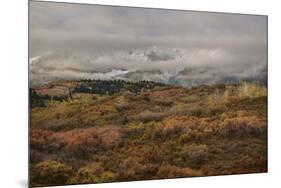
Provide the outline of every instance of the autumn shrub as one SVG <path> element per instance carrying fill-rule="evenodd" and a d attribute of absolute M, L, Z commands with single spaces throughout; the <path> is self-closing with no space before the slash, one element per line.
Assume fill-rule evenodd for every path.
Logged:
<path fill-rule="evenodd" d="M 173 138 L 179 135 L 183 130 L 185 128 L 183 124 L 175 124 L 173 125 L 167 125 L 163 127 L 162 133 L 164 138 L 172 139 Z"/>
<path fill-rule="evenodd" d="M 138 114 L 130 117 L 129 119 L 132 120 L 137 121 L 141 121 L 147 123 L 145 122 L 154 121 L 160 121 L 165 117 L 168 115 L 164 112 L 155 112 L 145 111 L 143 112 Z"/>
<path fill-rule="evenodd" d="M 242 117 L 238 118 L 233 118 L 224 120 L 221 125 L 220 135 L 226 138 L 246 138 L 251 136 L 255 136 L 266 135 L 267 131 L 267 127 L 265 122 L 263 122 L 259 121 L 257 117 Z"/>
<path fill-rule="evenodd" d="M 175 125 L 162 126 L 156 127 L 152 132 L 152 140 L 167 140 L 172 139 L 178 137 L 184 128 L 185 127 L 181 124 L 173 124 Z"/>
<path fill-rule="evenodd" d="M 224 104 L 220 104 L 212 105 L 208 106 L 203 104 L 198 103 L 191 106 L 183 107 L 179 109 L 173 111 L 171 114 L 176 115 L 184 115 L 192 117 L 209 117 L 214 116 L 221 113 L 225 112 L 226 108 Z"/>
<path fill-rule="evenodd" d="M 213 116 L 224 113 L 226 110 L 226 109 L 225 105 L 221 104 L 213 106 L 210 106 L 208 107 L 205 112 L 204 112 L 206 116 Z"/>
<path fill-rule="evenodd" d="M 131 157 L 129 157 L 123 161 L 120 165 L 121 168 L 125 168 L 126 169 L 136 167 L 140 167 L 140 164 L 136 158 L 129 156 Z"/>
<path fill-rule="evenodd" d="M 150 179 L 154 177 L 158 169 L 158 164 L 154 163 L 150 163 L 152 162 L 149 160 L 143 160 L 141 157 L 137 156 L 128 156 L 127 158 L 123 159 L 122 160 L 119 164 L 117 168 L 118 170 L 117 169 L 116 179 L 124 181 L 127 180 L 135 180 L 146 179 Z M 142 153 L 136 153 L 138 155 Z M 140 152 L 143 151 L 142 149 Z"/>
<path fill-rule="evenodd" d="M 117 101 L 115 105 L 117 112 L 122 112 L 126 110 L 130 109 L 131 106 L 130 105 L 128 101 L 127 103 L 126 97 L 121 97 L 123 98 L 119 99 L 118 103 Z"/>
<path fill-rule="evenodd" d="M 263 86 L 258 84 L 247 82 L 243 82 L 240 84 L 238 96 L 241 98 L 250 97 L 250 98 L 254 98 L 263 96 L 267 96 L 267 91 L 266 87 Z"/>
<path fill-rule="evenodd" d="M 31 149 L 35 149 L 39 151 L 46 152 L 54 152 L 62 148 L 65 144 L 62 140 L 59 140 L 55 138 L 53 133 L 54 132 L 40 129 L 35 129 L 35 128 L 31 130 L 30 135 L 30 145 Z"/>
<path fill-rule="evenodd" d="M 206 145 L 202 144 L 190 144 L 186 145 L 182 148 L 181 155 L 187 163 L 188 163 L 195 166 L 200 165 L 201 165 L 207 161 L 208 155 L 208 148 Z"/>
<path fill-rule="evenodd" d="M 267 172 L 268 168 L 267 158 L 266 158 L 262 156 L 258 156 L 260 157 L 253 158 L 249 156 L 243 156 L 242 158 L 234 160 L 233 162 L 233 166 L 235 170 L 233 170 L 232 174 L 237 173 L 247 173 L 251 172 L 252 173 L 263 172 Z"/>
<path fill-rule="evenodd" d="M 200 96 L 194 95 L 181 95 L 179 99 L 178 100 L 185 103 L 192 103 L 196 102 L 200 100 Z"/>
<path fill-rule="evenodd" d="M 178 138 L 178 142 L 181 144 L 192 143 L 201 142 L 208 139 L 212 138 L 215 134 L 216 132 L 216 128 L 208 124 L 204 126 L 203 126 L 199 123 L 198 122 L 197 127 L 191 127 L 186 128 Z"/>
<path fill-rule="evenodd" d="M 104 168 L 98 163 L 92 163 L 88 165 L 79 169 L 74 177 L 69 180 L 70 185 L 71 184 L 86 183 L 94 183 L 109 182 L 114 180 L 115 178 L 115 174 L 109 171 L 104 171 Z"/>
<path fill-rule="evenodd" d="M 208 107 L 209 106 L 215 106 L 225 104 L 227 103 L 234 98 L 236 98 L 239 94 L 239 90 L 241 89 L 236 87 L 238 86 L 230 85 L 226 85 L 221 88 L 215 88 L 215 89 L 212 93 L 208 95 L 207 100 Z"/>
<path fill-rule="evenodd" d="M 122 112 L 126 110 L 126 108 L 127 110 L 129 106 L 126 104 L 116 104 L 116 108 L 117 112 Z"/>
<path fill-rule="evenodd" d="M 46 186 L 47 185 L 62 185 L 66 183 L 71 177 L 73 175 L 73 171 L 71 167 L 65 164 L 60 163 L 60 162 L 49 160 L 42 162 L 35 165 L 31 172 L 31 181 L 34 185 L 38 186 L 42 185 Z"/>
<path fill-rule="evenodd" d="M 40 162 L 43 161 L 46 155 L 42 152 L 38 151 L 34 149 L 30 149 L 29 159 L 31 164 L 35 164 Z"/>
<path fill-rule="evenodd" d="M 142 136 L 141 139 L 148 140 L 153 140 L 153 139 L 155 132 L 158 132 L 161 128 L 162 124 L 163 126 L 162 122 L 159 122 L 152 121 L 148 122 L 144 124 L 146 126 L 144 126 L 145 128 Z"/>
<path fill-rule="evenodd" d="M 129 100 L 134 101 L 135 99 L 135 95 L 131 92 L 127 91 L 123 93 L 124 98 Z"/>
<path fill-rule="evenodd" d="M 199 137 L 203 137 L 199 134 L 203 133 L 205 126 L 206 125 L 202 126 L 200 122 L 198 117 L 194 117 L 181 115 L 182 116 L 174 116 L 167 118 L 163 121 L 164 125 L 163 127 L 162 125 L 162 131 L 163 137 L 170 139 L 178 139 L 182 140 L 179 142 L 198 141 Z"/>
<path fill-rule="evenodd" d="M 142 93 L 141 96 L 144 101 L 149 102 L 151 101 L 150 96 L 148 92 L 144 92 L 146 93 Z"/>
<path fill-rule="evenodd" d="M 100 183 L 105 182 L 111 182 L 115 180 L 116 180 L 116 175 L 113 173 L 109 171 L 105 171 L 107 172 L 103 172 L 99 177 L 99 180 L 98 180 Z"/>
<path fill-rule="evenodd" d="M 138 158 L 141 163 L 147 164 L 157 164 L 164 160 L 166 157 L 167 159 L 167 155 L 164 153 L 169 151 L 169 148 L 167 147 L 165 147 L 165 151 L 164 152 L 163 148 L 152 143 L 153 144 L 149 145 L 148 144 L 142 147 L 137 150 L 135 155 L 138 155 Z"/>
<path fill-rule="evenodd" d="M 200 123 L 197 117 L 193 117 L 182 115 L 178 116 L 170 116 L 164 119 L 161 124 L 156 127 L 152 130 L 152 139 L 155 140 L 169 140 L 174 139 L 178 140 L 181 136 L 182 141 L 186 141 L 191 140 L 193 139 L 198 140 L 199 137 L 202 137 L 199 129 L 202 129 L 202 135 L 203 133 L 204 128 L 201 128 Z"/>
<path fill-rule="evenodd" d="M 74 156 L 77 158 L 82 159 L 86 159 L 92 154 L 98 152 L 98 151 L 103 149 L 102 140 L 97 134 L 90 129 L 73 130 L 64 132 L 60 132 L 55 135 L 57 140 L 62 140 L 65 144 L 64 148 L 65 152 L 70 153 L 68 154 Z"/>
<path fill-rule="evenodd" d="M 48 144 L 52 141 L 52 137 L 53 133 L 50 131 L 38 129 L 33 128 L 30 132 L 30 146 L 32 149 L 43 150 L 48 149 Z"/>
<path fill-rule="evenodd" d="M 89 168 L 80 168 L 76 174 L 76 176 L 70 179 L 69 179 L 68 183 L 73 184 L 77 184 L 81 183 L 79 184 L 90 183 L 97 183 L 98 181 L 98 177 L 93 174 Z"/>
<path fill-rule="evenodd" d="M 187 110 L 187 115 L 194 116 L 198 116 L 196 117 L 202 116 L 204 112 L 204 108 L 200 106 L 195 105 L 193 106 L 188 109 Z"/>
<path fill-rule="evenodd" d="M 197 130 L 188 129 L 188 130 L 181 135 L 180 134 L 179 141 L 182 145 L 183 144 L 190 142 L 197 141 L 198 139 L 198 134 L 199 134 Z"/>
<path fill-rule="evenodd" d="M 171 107 L 174 103 L 173 101 L 168 99 L 169 100 L 165 99 L 167 100 L 161 99 L 163 100 L 159 99 L 154 99 L 153 102 L 155 105 L 158 105 L 167 107 Z"/>
<path fill-rule="evenodd" d="M 109 149 L 117 145 L 121 138 L 121 135 L 120 128 L 116 126 L 105 126 L 103 127 L 98 127 L 78 129 L 74 129 L 69 131 L 61 132 L 59 132 L 55 134 L 55 138 L 64 142 L 65 144 L 66 145 L 62 148 L 66 151 L 71 154 L 71 153 L 76 157 L 80 159 L 86 159 L 92 155 L 90 154 L 92 154 L 104 151 L 104 150 Z"/>
<path fill-rule="evenodd" d="M 82 169 L 84 170 L 80 170 L 79 169 L 78 174 L 80 174 L 75 177 L 70 179 L 68 183 L 73 184 L 81 184 L 94 183 L 111 182 L 115 180 L 116 178 L 115 174 L 111 172 L 105 172 L 100 175 L 101 176 L 96 176 L 91 173 L 88 169 Z"/>
<path fill-rule="evenodd" d="M 251 157 L 247 155 L 243 155 L 243 156 L 238 157 L 230 161 L 224 160 L 226 161 L 220 161 L 215 164 L 206 165 L 201 171 L 205 171 L 206 175 L 226 175 L 235 174 L 256 173 L 260 173 L 267 172 L 268 170 L 267 163 L 267 159 L 263 157 L 259 156 Z"/>
<path fill-rule="evenodd" d="M 223 92 L 218 89 L 219 88 L 215 88 L 215 89 L 212 94 L 209 94 L 207 100 L 208 105 L 210 106 L 214 106 L 222 102 L 222 96 L 223 96 L 221 92 Z"/>
<path fill-rule="evenodd" d="M 160 166 L 158 171 L 156 175 L 157 178 L 174 178 L 191 177 L 202 176 L 202 173 L 200 171 L 185 167 L 186 168 L 180 168 L 176 166 L 173 166 L 168 164 L 164 164 Z"/>
<path fill-rule="evenodd" d="M 96 160 L 98 160 L 102 167 L 108 171 L 110 171 L 114 172 L 119 171 L 115 169 L 119 169 L 119 166 L 124 159 L 123 159 L 121 154 L 117 152 L 115 152 L 109 151 L 101 155 L 97 155 L 96 158 Z M 125 155 L 127 156 L 127 152 Z M 121 145 L 120 147 L 122 147 Z"/>
<path fill-rule="evenodd" d="M 68 150 L 73 152 L 74 155 L 80 158 L 86 158 L 91 155 L 90 154 L 98 152 L 101 148 L 102 150 L 102 141 L 97 135 L 93 135 L 90 137 L 86 137 L 75 140 L 75 141 L 68 144 Z"/>
<path fill-rule="evenodd" d="M 137 179 L 138 174 L 139 174 L 143 171 L 143 167 L 141 163 L 135 158 L 131 157 L 129 157 L 123 161 L 119 166 L 119 170 L 120 169 L 118 174 L 118 178 L 122 180 L 132 180 Z"/>
<path fill-rule="evenodd" d="M 53 119 L 41 125 L 41 128 L 49 130 L 56 131 L 67 130 L 79 127 L 80 125 L 76 119 L 70 118 L 66 119 L 68 118 L 64 118 L 62 119 Z"/>
<path fill-rule="evenodd" d="M 220 115 L 221 121 L 228 119 L 242 117 L 244 117 L 252 115 L 251 112 L 244 110 L 239 110 L 237 111 L 227 111 L 221 114 Z"/>
<path fill-rule="evenodd" d="M 145 125 L 141 123 L 132 123 L 130 124 L 126 127 L 124 129 L 124 137 L 129 138 L 135 138 L 140 139 L 140 138 L 144 133 L 145 129 Z"/>

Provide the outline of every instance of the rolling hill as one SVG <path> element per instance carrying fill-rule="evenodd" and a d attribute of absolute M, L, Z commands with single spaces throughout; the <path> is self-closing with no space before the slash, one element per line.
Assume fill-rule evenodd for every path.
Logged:
<path fill-rule="evenodd" d="M 263 86 L 255 83 L 245 82 L 234 84 L 204 85 L 187 88 L 146 81 L 130 82 L 119 80 L 112 81 L 92 80 L 66 81 L 54 82 L 35 88 L 31 88 L 30 97 L 31 106 L 30 113 L 30 164 L 31 186 L 40 186 L 86 183 L 93 183 L 187 177 L 267 172 L 267 89 Z"/>

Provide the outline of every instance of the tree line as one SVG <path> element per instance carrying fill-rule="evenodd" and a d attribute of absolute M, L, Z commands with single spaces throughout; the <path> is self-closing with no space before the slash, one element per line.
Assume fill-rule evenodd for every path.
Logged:
<path fill-rule="evenodd" d="M 133 82 L 134 81 L 114 80 L 98 80 L 82 79 L 84 80 L 79 80 L 74 88 L 70 89 L 69 87 L 69 90 L 68 95 L 62 95 L 54 96 L 46 95 L 42 95 L 36 92 L 34 88 L 30 88 L 29 94 L 30 96 L 30 103 L 31 107 L 36 107 L 34 106 L 42 107 L 46 107 L 47 102 L 51 100 L 62 102 L 63 101 L 67 101 L 72 100 L 72 93 L 86 93 L 104 95 L 112 95 L 119 92 L 128 91 L 133 93 L 136 94 L 140 93 L 144 91 L 148 91 L 158 86 L 164 86 L 164 84 L 150 81 L 144 81 L 146 80 Z"/>
<path fill-rule="evenodd" d="M 136 81 L 136 82 L 120 80 L 80 80 L 74 90 L 74 92 L 84 93 L 103 94 L 101 95 L 107 94 L 111 95 L 115 93 L 118 93 L 124 91 L 129 91 L 133 93 L 138 93 L 152 89 L 157 86 L 164 86 L 164 84 L 150 81 Z"/>

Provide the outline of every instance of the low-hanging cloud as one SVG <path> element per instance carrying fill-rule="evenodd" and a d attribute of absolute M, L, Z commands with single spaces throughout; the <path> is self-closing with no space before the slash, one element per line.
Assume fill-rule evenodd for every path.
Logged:
<path fill-rule="evenodd" d="M 197 83 L 203 83 L 210 79 L 212 83 L 227 79 L 233 80 L 247 78 L 257 80 L 268 76 L 265 72 L 267 64 L 267 16 L 184 11 L 133 8 L 91 5 L 56 3 L 41 2 L 31 1 L 30 6 L 30 57 L 40 57 L 30 66 L 31 81 L 40 82 L 57 79 L 102 78 L 100 79 L 126 78 L 130 75 L 138 75 L 146 70 L 146 76 L 133 76 L 140 79 L 157 77 L 158 81 L 165 81 L 178 82 L 183 85 L 197 79 Z M 183 75 L 184 70 L 195 69 L 199 71 Z M 122 71 L 119 76 L 109 72 L 113 70 Z M 163 74 L 159 75 L 155 70 L 160 70 Z M 130 71 L 130 74 L 123 71 Z"/>

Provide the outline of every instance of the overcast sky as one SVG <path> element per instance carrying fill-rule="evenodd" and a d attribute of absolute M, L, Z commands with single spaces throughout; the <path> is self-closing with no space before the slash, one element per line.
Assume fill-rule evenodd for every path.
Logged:
<path fill-rule="evenodd" d="M 88 55 L 97 54 L 108 54 L 121 51 L 126 52 L 134 50 L 144 50 L 156 47 L 159 49 L 179 49 L 183 55 L 181 69 L 188 65 L 216 65 L 228 65 L 228 67 L 238 67 L 242 70 L 263 66 L 267 64 L 267 16 L 232 14 L 186 11 L 121 7 L 75 4 L 40 2 L 30 1 L 30 57 L 37 56 L 51 52 L 66 52 L 84 57 Z M 169 69 L 175 67 L 173 62 L 170 59 L 169 62 L 154 62 L 142 66 L 150 67 L 164 65 Z M 115 58 L 102 58 L 93 62 L 97 64 L 108 64 L 113 66 L 118 63 Z"/>

